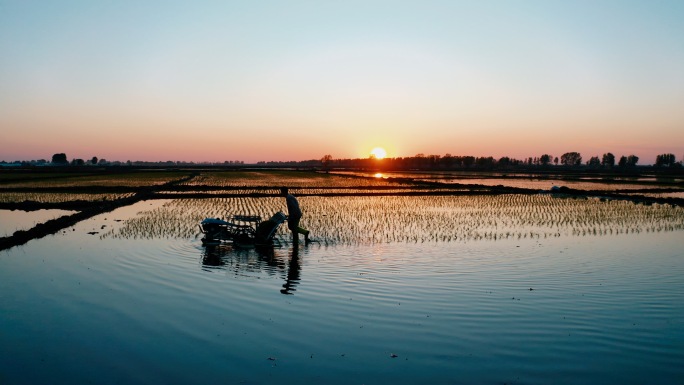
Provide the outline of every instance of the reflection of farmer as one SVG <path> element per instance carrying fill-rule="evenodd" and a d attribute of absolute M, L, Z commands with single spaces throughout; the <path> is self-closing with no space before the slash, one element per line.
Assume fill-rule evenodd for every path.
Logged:
<path fill-rule="evenodd" d="M 298 243 L 298 234 L 303 234 L 305 237 L 305 242 L 308 243 L 309 241 L 308 234 L 309 236 L 309 231 L 305 229 L 299 227 L 299 223 L 302 216 L 302 212 L 300 208 L 299 204 L 297 200 L 293 195 L 288 193 L 288 188 L 281 188 L 281 195 L 285 197 L 287 205 L 288 213 L 288 228 L 292 231 L 293 241 L 294 243 Z"/>
<path fill-rule="evenodd" d="M 299 259 L 298 248 L 293 246 L 287 274 L 286 281 L 283 285 L 283 289 L 280 290 L 281 293 L 287 295 L 292 295 L 300 281 L 300 277 L 301 265 Z"/>

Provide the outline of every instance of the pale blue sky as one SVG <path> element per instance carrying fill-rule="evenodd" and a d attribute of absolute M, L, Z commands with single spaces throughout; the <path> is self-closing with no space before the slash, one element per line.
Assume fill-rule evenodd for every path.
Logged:
<path fill-rule="evenodd" d="M 366 156 L 373 146 L 386 147 L 389 156 L 411 156 L 417 153 L 524 157 L 578 151 L 586 158 L 611 151 L 618 156 L 634 154 L 651 164 L 658 153 L 673 152 L 679 160 L 684 154 L 684 1 L 185 1 L 0 1 L 0 124 L 3 133 L 0 160 L 49 158 L 55 151 L 82 158 L 215 161 L 302 160 L 330 154 L 337 158 Z"/>

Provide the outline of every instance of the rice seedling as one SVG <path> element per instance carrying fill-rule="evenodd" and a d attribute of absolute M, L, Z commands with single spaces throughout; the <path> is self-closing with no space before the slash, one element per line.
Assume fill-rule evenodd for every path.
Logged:
<path fill-rule="evenodd" d="M 473 179 L 469 178 L 459 179 L 437 179 L 421 178 L 420 180 L 432 182 L 438 182 L 446 184 L 468 184 L 488 186 L 500 186 L 544 190 L 548 190 L 553 186 L 564 186 L 573 189 L 591 191 L 617 191 L 633 189 L 660 189 L 664 186 L 655 185 L 615 183 L 600 181 L 572 181 L 556 179 L 538 179 L 534 178 L 526 179 L 492 178 Z M 671 187 L 673 190 L 677 187 Z"/>
<path fill-rule="evenodd" d="M 396 186 L 400 185 L 383 179 L 372 179 L 311 172 L 289 171 L 225 171 L 223 172 L 205 172 L 180 185 L 195 186 L 209 186 L 237 188 L 262 187 L 276 187 L 286 186 L 290 188 L 304 188 L 356 187 L 383 186 Z"/>
<path fill-rule="evenodd" d="M 35 177 L 20 181 L 11 181 L 0 184 L 4 188 L 24 187 L 22 188 L 41 187 L 77 187 L 100 186 L 117 186 L 132 187 L 157 186 L 188 176 L 189 172 L 179 171 L 151 171 L 147 172 L 113 173 L 95 174 L 63 174 L 42 176 L 42 178 Z"/>
<path fill-rule="evenodd" d="M 684 191 L 678 190 L 679 191 L 667 192 L 663 192 L 653 193 L 647 192 L 631 193 L 625 194 L 628 195 L 642 195 L 647 197 L 662 198 L 684 198 Z"/>
<path fill-rule="evenodd" d="M 323 244 L 368 244 L 398 242 L 460 242 L 476 240 L 525 239 L 579 236 L 602 236 L 630 233 L 672 231 L 684 230 L 684 208 L 665 205 L 638 205 L 624 201 L 602 201 L 598 199 L 561 199 L 546 195 L 514 195 L 476 196 L 393 196 L 389 197 L 355 196 L 328 197 L 302 196 L 300 202 L 305 214 L 300 225 L 311 230 L 313 236 Z M 199 222 L 206 217 L 228 218 L 237 214 L 259 215 L 265 219 L 278 211 L 286 212 L 284 199 L 278 197 L 256 198 L 237 198 L 222 198 L 171 200 L 157 208 L 143 212 L 127 220 L 119 230 L 110 232 L 106 236 L 132 238 L 189 238 L 197 235 Z M 288 242 L 287 226 L 281 226 L 277 235 L 282 242 Z"/>
<path fill-rule="evenodd" d="M 334 187 L 326 188 L 304 187 L 297 187 L 289 189 L 299 196 L 314 195 L 322 196 L 339 194 L 337 195 L 370 195 L 374 194 L 379 195 L 400 194 L 422 192 L 438 193 L 439 192 L 445 192 L 471 191 L 467 188 L 452 188 L 448 187 L 442 188 L 421 188 L 420 186 L 412 187 L 375 186 L 373 187 Z M 181 194 L 194 194 L 225 195 L 243 196 L 246 195 L 266 195 L 278 195 L 280 190 L 272 187 L 255 187 L 253 188 L 234 188 L 223 190 L 215 190 L 203 189 L 188 191 L 166 190 L 162 192 L 163 196 L 171 196 Z"/>
<path fill-rule="evenodd" d="M 113 200 L 132 196 L 132 193 L 110 194 L 90 194 L 68 193 L 53 193 L 31 192 L 12 193 L 10 192 L 2 192 L 0 195 L 0 203 L 18 203 L 28 201 L 43 203 L 61 203 L 75 201 L 83 201 L 92 202 L 106 200 Z"/>

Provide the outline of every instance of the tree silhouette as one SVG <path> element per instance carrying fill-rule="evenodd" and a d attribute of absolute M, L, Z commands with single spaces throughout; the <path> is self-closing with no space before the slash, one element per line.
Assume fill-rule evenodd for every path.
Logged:
<path fill-rule="evenodd" d="M 636 166 L 637 162 L 638 164 L 639 157 L 635 155 L 629 155 L 627 158 L 627 166 L 631 167 Z"/>
<path fill-rule="evenodd" d="M 69 163 L 68 162 L 67 157 L 65 153 L 57 153 L 52 156 L 52 163 L 55 164 L 60 164 L 64 165 Z"/>
<path fill-rule="evenodd" d="M 463 159 L 463 165 L 467 167 L 468 167 L 472 166 L 475 162 L 476 158 L 472 156 L 464 156 Z"/>
<path fill-rule="evenodd" d="M 621 167 L 632 167 L 636 165 L 639 159 L 639 157 L 635 155 L 629 155 L 628 157 L 622 156 L 621 157 L 618 164 Z"/>
<path fill-rule="evenodd" d="M 588 162 L 587 160 L 587 165 L 591 167 L 597 167 L 601 165 L 601 161 L 599 160 L 598 156 L 592 156 Z"/>
<path fill-rule="evenodd" d="M 570 152 L 563 154 L 561 157 L 561 164 L 570 166 L 575 165 L 581 165 L 582 159 L 580 153 L 576 152 Z"/>
<path fill-rule="evenodd" d="M 657 156 L 655 165 L 660 167 L 661 166 L 673 166 L 676 162 L 675 154 L 669 153 L 666 154 L 662 154 Z"/>
<path fill-rule="evenodd" d="M 321 158 L 321 162 L 325 171 L 327 171 L 329 170 L 329 166 L 333 159 L 331 155 L 327 154 L 329 155 L 325 155 Z"/>
<path fill-rule="evenodd" d="M 603 154 L 601 164 L 604 166 L 609 167 L 613 167 L 615 164 L 615 157 L 612 153 L 608 152 Z"/>

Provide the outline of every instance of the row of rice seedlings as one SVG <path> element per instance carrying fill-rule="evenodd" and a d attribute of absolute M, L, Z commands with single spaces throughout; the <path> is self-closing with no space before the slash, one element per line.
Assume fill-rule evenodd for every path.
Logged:
<path fill-rule="evenodd" d="M 319 184 L 321 179 L 327 179 L 326 175 L 322 174 L 285 171 L 232 171 L 228 172 L 205 172 L 182 184 L 185 185 L 204 185 L 224 187 L 240 187 L 263 186 L 297 186 L 314 185 Z"/>
<path fill-rule="evenodd" d="M 487 186 L 503 186 L 508 187 L 547 190 L 554 186 L 564 186 L 570 188 L 579 190 L 600 191 L 616 191 L 630 189 L 650 189 L 663 188 L 663 186 L 657 185 L 630 184 L 603 182 L 594 182 L 572 181 L 547 179 L 523 179 L 493 178 L 471 179 L 470 178 L 440 179 L 421 178 L 417 180 L 445 183 L 471 184 Z"/>
<path fill-rule="evenodd" d="M 114 200 L 132 196 L 132 193 L 110 194 L 92 194 L 70 193 L 33 193 L 29 192 L 25 193 L 12 193 L 4 192 L 0 194 L 0 202 L 5 203 L 18 203 L 26 201 L 33 201 L 43 203 L 61 203 L 73 201 L 88 201 L 90 202 L 106 200 Z"/>
<path fill-rule="evenodd" d="M 646 192 L 632 193 L 628 193 L 624 195 L 636 195 L 657 198 L 684 198 L 684 191 L 680 190 L 677 190 L 679 191 L 675 191 L 666 193 L 659 192 L 661 193 L 650 193 Z"/>
<path fill-rule="evenodd" d="M 336 194 L 394 194 L 413 193 L 422 191 L 437 192 L 445 192 L 470 191 L 470 189 L 464 188 L 431 188 L 427 189 L 423 188 L 406 188 L 372 189 L 360 187 L 358 188 L 307 188 L 295 188 L 289 189 L 292 194 L 299 195 L 313 195 Z M 197 193 L 215 195 L 236 195 L 259 194 L 268 194 L 279 195 L 280 191 L 279 188 L 238 188 L 236 189 L 225 190 L 175 191 L 176 190 L 163 191 L 163 194 L 173 195 L 178 194 L 188 194 Z"/>
<path fill-rule="evenodd" d="M 165 190 L 160 193 L 166 195 L 189 194 L 194 194 L 192 193 L 200 194 L 223 195 L 227 194 L 232 195 L 260 194 L 278 194 L 280 190 L 269 188 L 270 189 L 258 188 L 235 188 L 237 189 L 223 190 L 205 190 L 191 191 Z"/>
<path fill-rule="evenodd" d="M 231 198 L 171 200 L 160 207 L 138 213 L 136 217 L 125 220 L 124 225 L 115 232 L 108 232 L 104 237 L 110 236 L 128 238 L 183 238 L 197 236 L 199 232 L 199 223 L 207 217 L 229 220 L 235 215 L 259 215 L 264 221 L 279 211 L 286 211 L 284 199 L 273 197 L 271 198 Z M 285 227 L 280 227 L 280 235 L 285 234 Z"/>
<path fill-rule="evenodd" d="M 304 213 L 301 225 L 311 230 L 312 236 L 324 244 L 367 244 L 397 242 L 452 242 L 484 239 L 493 240 L 503 239 L 546 238 L 569 236 L 609 235 L 684 230 L 684 208 L 665 205 L 644 206 L 622 201 L 603 202 L 597 199 L 558 199 L 544 195 L 504 195 L 500 196 L 392 197 L 299 197 Z M 149 211 L 127 221 L 115 236 L 139 238 L 162 237 L 182 238 L 195 236 L 198 232 L 198 223 L 206 217 L 228 218 L 236 214 L 260 215 L 265 219 L 278 211 L 286 212 L 284 198 L 229 198 L 194 200 L 173 200 L 158 209 Z M 288 239 L 286 226 L 281 226 L 278 233 L 283 241 Z"/>
<path fill-rule="evenodd" d="M 30 179 L 25 181 L 2 184 L 2 187 L 71 187 L 94 186 L 116 186 L 133 187 L 154 186 L 163 184 L 187 176 L 189 172 L 157 172 L 152 171 L 148 172 L 92 175 L 80 175 L 68 174 L 62 178 L 48 178 L 36 180 Z"/>
<path fill-rule="evenodd" d="M 203 173 L 184 183 L 181 185 L 197 186 L 240 187 L 269 186 L 278 187 L 285 186 L 290 188 L 305 187 L 356 187 L 399 185 L 380 178 L 354 178 L 322 173 L 285 171 L 234 171 L 236 172 L 207 173 Z"/>

